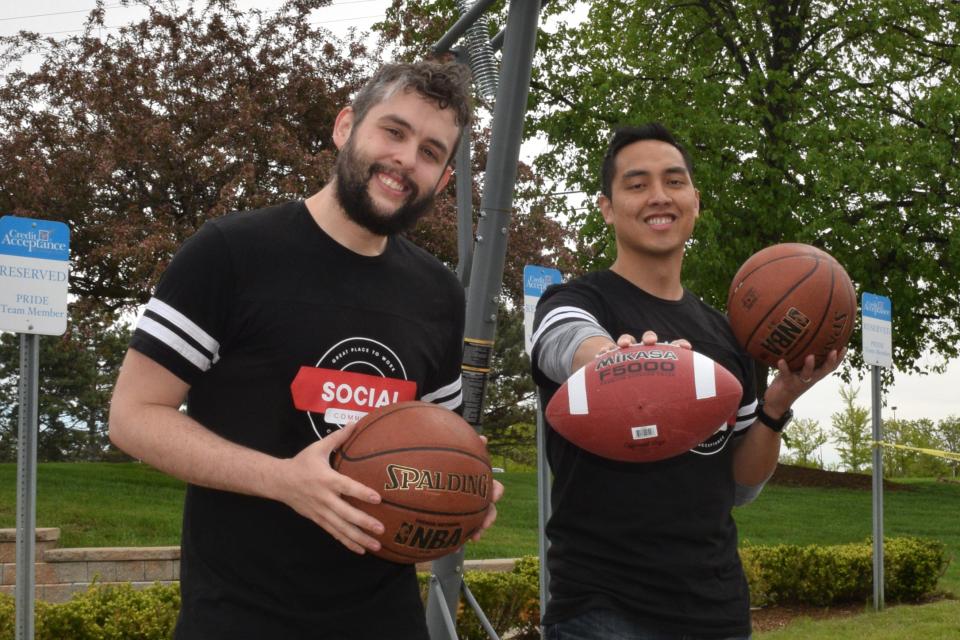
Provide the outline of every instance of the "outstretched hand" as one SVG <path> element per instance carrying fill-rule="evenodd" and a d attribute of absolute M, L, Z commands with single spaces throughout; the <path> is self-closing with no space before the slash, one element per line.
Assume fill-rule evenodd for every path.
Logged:
<path fill-rule="evenodd" d="M 766 404 L 775 406 L 780 409 L 789 408 L 797 398 L 814 386 L 817 382 L 831 374 L 839 365 L 848 350 L 844 348 L 839 351 L 834 350 L 829 353 L 820 367 L 815 367 L 815 357 L 811 354 L 806 356 L 803 366 L 799 371 L 791 371 L 783 358 L 779 360 L 777 366 L 778 373 L 767 389 L 765 397 Z"/>
<path fill-rule="evenodd" d="M 349 497 L 372 504 L 380 503 L 381 497 L 374 490 L 334 470 L 330 465 L 330 454 L 349 437 L 354 427 L 350 424 L 302 450 L 298 455 L 285 461 L 285 472 L 281 480 L 282 491 L 280 499 L 300 514 L 316 523 L 350 550 L 359 554 L 380 549 L 380 543 L 368 533 L 383 534 L 384 525 L 376 519 L 351 505 L 344 497 Z"/>
<path fill-rule="evenodd" d="M 652 346 L 658 343 L 658 336 L 653 330 L 648 330 L 643 333 L 639 342 L 630 334 L 623 334 L 614 342 L 601 349 L 596 353 L 596 357 L 624 348 L 639 344 L 646 346 Z M 692 349 L 691 343 L 685 339 L 678 339 L 668 343 L 672 346 L 675 346 L 686 349 Z"/>

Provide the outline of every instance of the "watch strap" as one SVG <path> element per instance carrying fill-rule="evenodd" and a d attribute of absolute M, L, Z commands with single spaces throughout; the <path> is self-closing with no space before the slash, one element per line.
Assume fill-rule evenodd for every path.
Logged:
<path fill-rule="evenodd" d="M 759 401 L 757 406 L 756 415 L 756 419 L 770 429 L 777 433 L 781 433 L 785 426 L 789 423 L 793 416 L 792 408 L 785 411 L 779 419 L 775 419 L 769 416 L 764 410 L 764 401 Z"/>

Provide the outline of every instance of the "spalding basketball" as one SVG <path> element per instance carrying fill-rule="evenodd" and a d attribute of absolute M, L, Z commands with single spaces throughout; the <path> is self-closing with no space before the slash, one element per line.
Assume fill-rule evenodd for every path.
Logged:
<path fill-rule="evenodd" d="M 800 370 L 807 355 L 814 354 L 817 368 L 821 365 L 831 350 L 839 350 L 847 344 L 853 331 L 857 307 L 855 290 L 846 271 L 830 254 L 810 245 L 798 243 L 786 243 L 772 246 L 755 253 L 739 269 L 730 286 L 727 304 L 729 322 L 738 341 L 753 358 L 774 368 L 782 357 L 793 371 Z"/>
<path fill-rule="evenodd" d="M 594 454 L 614 460 L 632 462 L 653 462 L 681 454 L 691 449 L 734 420 L 742 396 L 742 386 L 734 375 L 705 355 L 675 346 L 658 344 L 653 346 L 635 345 L 600 356 L 575 372 L 557 391 L 548 404 L 545 415 L 552 428 L 574 444 Z"/>
<path fill-rule="evenodd" d="M 399 563 L 413 563 L 435 559 L 458 549 L 476 532 L 485 517 L 492 495 L 492 470 L 484 444 L 473 428 L 456 413 L 435 404 L 417 401 L 408 401 L 387 406 L 370 413 L 357 423 L 354 432 L 335 454 L 331 464 L 335 470 L 375 490 L 381 495 L 382 502 L 376 505 L 348 498 L 352 505 L 378 519 L 386 528 L 378 538 L 382 549 L 374 555 Z"/>

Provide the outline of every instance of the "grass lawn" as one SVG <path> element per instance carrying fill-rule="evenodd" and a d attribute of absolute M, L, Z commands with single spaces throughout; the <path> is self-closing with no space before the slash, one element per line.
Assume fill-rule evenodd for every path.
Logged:
<path fill-rule="evenodd" d="M 785 487 L 772 485 L 767 487 L 753 504 L 734 510 L 741 540 L 760 545 L 783 543 L 806 544 L 834 544 L 866 540 L 872 534 L 872 497 L 870 491 Z M 926 479 L 906 481 L 912 490 L 884 491 L 884 537 L 911 536 L 937 539 L 945 543 L 948 553 L 953 559 L 939 586 L 960 596 L 960 485 Z"/>
<path fill-rule="evenodd" d="M 134 463 L 43 463 L 38 465 L 37 482 L 37 527 L 57 527 L 61 529 L 60 547 L 150 546 L 179 545 L 181 517 L 185 484 L 142 464 Z M 16 491 L 17 479 L 16 464 L 0 464 L 0 527 L 11 528 L 16 526 Z"/>
<path fill-rule="evenodd" d="M 878 613 L 868 609 L 861 615 L 816 621 L 802 618 L 793 621 L 782 630 L 754 634 L 754 640 L 960 640 L 960 600 L 944 600 L 924 605 L 902 605 L 890 607 Z"/>

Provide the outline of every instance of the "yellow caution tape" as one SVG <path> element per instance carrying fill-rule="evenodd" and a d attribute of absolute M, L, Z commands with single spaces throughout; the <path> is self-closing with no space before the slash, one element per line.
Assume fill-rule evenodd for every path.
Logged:
<path fill-rule="evenodd" d="M 879 441 L 874 441 L 872 446 L 881 446 L 905 450 L 912 451 L 956 461 L 960 461 L 960 454 L 956 453 L 930 449 L 913 447 Z"/>

